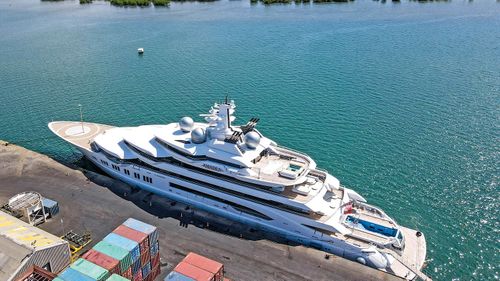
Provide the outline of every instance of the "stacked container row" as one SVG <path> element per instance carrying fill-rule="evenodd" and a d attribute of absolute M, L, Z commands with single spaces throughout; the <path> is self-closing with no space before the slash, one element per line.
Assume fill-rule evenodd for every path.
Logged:
<path fill-rule="evenodd" d="M 160 273 L 160 265 L 158 235 L 157 227 L 130 218 L 108 235 L 101 241 L 57 277 L 57 281 L 121 281 L 125 280 L 140 281 L 153 281 Z"/>
<path fill-rule="evenodd" d="M 168 281 L 224 281 L 224 268 L 223 264 L 194 253 L 189 253 L 174 269 L 167 277 L 165 280 Z"/>
<path fill-rule="evenodd" d="M 116 228 L 113 232 L 105 238 L 106 241 L 120 245 L 124 245 L 131 254 L 130 275 L 125 276 L 133 281 L 152 281 L 161 273 L 160 266 L 159 246 L 158 237 L 158 231 L 156 227 L 137 220 L 132 218 L 130 218 L 121 225 Z"/>

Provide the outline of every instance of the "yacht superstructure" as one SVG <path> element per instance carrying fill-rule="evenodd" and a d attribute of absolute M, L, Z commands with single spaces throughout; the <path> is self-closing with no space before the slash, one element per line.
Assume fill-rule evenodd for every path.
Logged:
<path fill-rule="evenodd" d="M 132 185 L 243 223 L 253 225 L 259 229 L 277 234 L 293 241 L 315 248 L 409 279 L 431 280 L 420 271 L 426 258 L 426 242 L 422 233 L 399 225 L 379 208 L 367 203 L 363 197 L 353 190 L 342 186 L 338 180 L 327 172 L 316 167 L 316 163 L 307 155 L 279 145 L 259 132 L 256 128 L 259 118 L 253 118 L 242 126 L 233 125 L 235 108 L 234 101 L 227 101 L 212 106 L 208 114 L 200 114 L 206 122 L 195 122 L 189 117 L 182 118 L 179 122 L 165 125 L 147 125 L 135 127 L 115 127 L 93 123 L 64 121 L 49 123 L 49 128 L 57 135 L 72 144 L 90 160 L 110 175 Z"/>

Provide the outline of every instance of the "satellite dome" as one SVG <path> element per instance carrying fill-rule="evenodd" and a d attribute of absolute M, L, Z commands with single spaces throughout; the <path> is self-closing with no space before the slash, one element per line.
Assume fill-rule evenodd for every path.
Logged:
<path fill-rule="evenodd" d="M 192 118 L 190 117 L 183 117 L 179 122 L 179 126 L 183 132 L 187 132 L 191 131 L 194 124 L 194 122 Z"/>
<path fill-rule="evenodd" d="M 202 128 L 195 128 L 191 133 L 191 141 L 196 144 L 199 144 L 205 142 L 206 138 L 205 130 Z"/>
<path fill-rule="evenodd" d="M 254 131 L 250 131 L 252 132 L 247 133 L 244 138 L 244 141 L 246 145 L 249 149 L 254 149 L 259 145 L 260 141 L 261 138 L 259 134 Z"/>

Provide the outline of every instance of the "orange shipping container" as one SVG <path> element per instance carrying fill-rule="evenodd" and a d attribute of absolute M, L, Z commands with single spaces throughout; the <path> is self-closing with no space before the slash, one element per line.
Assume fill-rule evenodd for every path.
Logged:
<path fill-rule="evenodd" d="M 215 275 L 215 281 L 222 281 L 223 279 L 223 271 L 224 269 L 223 264 L 213 260 L 197 254 L 191 252 L 185 257 L 183 261 L 200 268 L 212 273 Z"/>
<path fill-rule="evenodd" d="M 215 280 L 215 276 L 214 274 L 210 272 L 190 264 L 186 262 L 183 261 L 177 265 L 174 269 L 174 271 L 175 271 L 193 279 L 197 281 L 213 281 Z"/>

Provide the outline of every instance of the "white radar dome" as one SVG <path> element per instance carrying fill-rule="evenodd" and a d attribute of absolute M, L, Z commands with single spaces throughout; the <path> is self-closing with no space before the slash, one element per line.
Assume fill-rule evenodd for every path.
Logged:
<path fill-rule="evenodd" d="M 259 134 L 254 131 L 250 131 L 252 132 L 247 133 L 244 138 L 244 141 L 247 147 L 251 149 L 255 149 L 259 144 L 261 139 Z"/>
<path fill-rule="evenodd" d="M 191 131 L 193 127 L 194 123 L 193 119 L 190 117 L 184 117 L 180 119 L 179 123 L 179 127 L 180 127 L 182 131 L 187 132 Z"/>
<path fill-rule="evenodd" d="M 191 141 L 196 144 L 198 144 L 202 143 L 206 141 L 206 137 L 205 130 L 202 128 L 195 128 L 191 133 Z"/>

